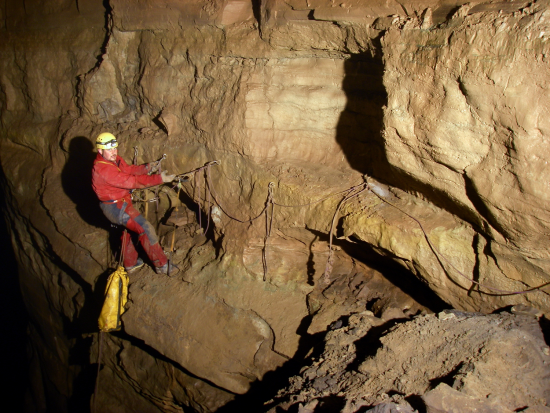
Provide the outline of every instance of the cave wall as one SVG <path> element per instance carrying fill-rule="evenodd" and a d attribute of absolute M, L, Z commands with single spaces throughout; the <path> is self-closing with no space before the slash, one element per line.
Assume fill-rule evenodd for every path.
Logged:
<path fill-rule="evenodd" d="M 110 130 L 121 140 L 120 154 L 129 162 L 137 146 L 139 162 L 151 161 L 166 153 L 165 169 L 181 173 L 219 159 L 210 170 L 219 205 L 212 208 L 213 229 L 209 245 L 179 248 L 175 256 L 185 267 L 183 279 L 162 279 L 146 272 L 133 277 L 124 334 L 107 338 L 104 375 L 109 393 L 103 400 L 105 410 L 116 397 L 131 401 L 134 411 L 153 411 L 184 406 L 213 411 L 300 352 L 302 322 L 312 316 L 309 333 L 321 332 L 346 307 L 336 297 L 324 307 L 312 298 L 322 286 L 332 219 L 341 197 L 298 208 L 275 207 L 266 256 L 267 274 L 262 263 L 267 221 L 262 217 L 246 224 L 235 221 L 252 219 L 264 208 L 272 181 L 274 201 L 283 205 L 303 205 L 368 181 L 371 189 L 341 208 L 336 234 L 342 247 L 371 249 L 391 258 L 429 285 L 445 302 L 459 309 L 487 311 L 522 302 L 549 313 L 548 288 L 512 295 L 549 282 L 547 181 L 547 52 L 548 14 L 546 2 L 469 3 L 428 1 L 409 4 L 357 1 L 192 1 L 27 1 L 19 5 L 5 0 L 0 9 L 4 41 L 0 47 L 1 166 L 5 177 L 6 215 L 19 265 L 20 283 L 30 316 L 34 384 L 29 410 L 67 411 L 94 373 L 86 366 L 97 357 L 97 337 L 93 336 L 101 283 L 111 264 L 113 236 L 88 185 L 95 135 Z M 340 254 L 336 258 L 331 279 L 356 273 L 359 263 Z M 146 373 L 128 361 L 134 353 L 151 364 Z M 188 199 L 197 197 L 199 179 L 183 186 Z M 142 383 L 156 380 L 170 390 L 142 389 Z M 202 325 L 213 325 L 205 335 Z"/>

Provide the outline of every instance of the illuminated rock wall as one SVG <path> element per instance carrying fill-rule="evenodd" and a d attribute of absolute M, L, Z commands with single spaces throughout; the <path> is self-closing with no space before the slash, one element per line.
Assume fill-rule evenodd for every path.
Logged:
<path fill-rule="evenodd" d="M 166 153 L 165 169 L 182 174 L 215 159 L 221 162 L 210 168 L 210 193 L 203 174 L 183 185 L 181 198 L 191 206 L 198 199 L 208 238 L 194 230 L 176 232 L 173 259 L 182 269 L 176 279 L 160 278 L 147 268 L 132 277 L 130 306 L 124 318 L 125 330 L 106 341 L 103 411 L 117 411 L 111 401 L 122 396 L 135 411 L 189 405 L 198 410 L 213 411 L 300 352 L 305 319 L 313 335 L 341 316 L 363 309 L 374 296 L 341 287 L 344 300 L 322 293 L 333 216 L 347 188 L 367 189 L 342 206 L 335 221 L 336 255 L 329 282 L 356 277 L 357 285 L 383 278 L 361 263 L 360 250 L 373 250 L 396 261 L 455 308 L 487 312 L 519 302 L 549 312 L 548 288 L 526 294 L 512 294 L 549 282 L 548 231 L 548 96 L 547 52 L 548 14 L 546 2 L 490 4 L 428 1 L 405 6 L 395 3 L 308 1 L 108 1 L 25 2 L 25 7 L 4 1 L 0 71 L 1 127 L 0 156 L 8 205 L 7 216 L 20 268 L 21 284 L 31 319 L 30 333 L 36 354 L 34 406 L 67 411 L 79 390 L 89 397 L 84 382 L 95 375 L 87 366 L 97 358 L 96 317 L 117 237 L 102 216 L 89 183 L 96 134 L 110 130 L 120 139 L 120 154 L 130 162 L 137 146 L 139 162 L 149 162 Z M 148 218 L 158 225 L 164 247 L 170 248 L 171 228 L 161 219 L 177 200 L 174 190 L 165 187 L 158 210 L 150 203 Z M 75 348 L 94 349 L 90 360 L 86 355 L 75 361 Z M 129 361 L 143 357 L 143 370 Z"/>

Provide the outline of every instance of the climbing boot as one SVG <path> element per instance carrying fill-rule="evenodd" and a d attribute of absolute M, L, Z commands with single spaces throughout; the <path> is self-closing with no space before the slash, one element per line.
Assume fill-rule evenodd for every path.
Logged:
<path fill-rule="evenodd" d="M 168 263 L 163 266 L 155 268 L 157 274 L 166 274 L 171 276 L 176 273 L 179 269 L 177 266 L 171 263 Z"/>
<path fill-rule="evenodd" d="M 125 267 L 126 272 L 129 273 L 133 272 L 138 269 L 142 267 L 144 264 L 143 260 L 140 258 L 138 258 L 135 265 L 129 267 Z"/>

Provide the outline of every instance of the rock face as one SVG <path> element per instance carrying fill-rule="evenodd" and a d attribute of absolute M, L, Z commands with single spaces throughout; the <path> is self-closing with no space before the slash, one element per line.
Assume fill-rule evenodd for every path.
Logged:
<path fill-rule="evenodd" d="M 368 311 L 351 316 L 347 327 L 327 333 L 324 351 L 307 366 L 303 366 L 301 375 L 290 378 L 291 385 L 280 393 L 269 411 L 294 411 L 288 409 L 299 404 L 304 408 L 316 404 L 321 412 L 330 405 L 340 407 L 331 411 L 356 412 L 364 406 L 393 404 L 401 408 L 393 411 L 413 412 L 412 406 L 430 412 L 511 412 L 528 407 L 545 409 L 550 397 L 549 369 L 550 351 L 545 342 L 536 319 L 528 315 L 497 314 L 487 315 L 453 310 L 417 317 L 411 321 L 392 327 Z M 418 403 L 421 395 L 423 403 Z"/>
<path fill-rule="evenodd" d="M 550 283 L 548 177 L 548 63 L 549 3 L 428 1 L 406 3 L 369 1 L 235 0 L 187 1 L 73 0 L 5 2 L 0 6 L 0 27 L 6 41 L 0 45 L 0 158 L 7 220 L 19 265 L 20 284 L 30 316 L 32 394 L 27 398 L 27 411 L 72 411 L 91 398 L 99 343 L 94 333 L 105 280 L 113 265 L 119 237 L 103 217 L 89 184 L 95 137 L 104 130 L 117 134 L 123 158 L 147 163 L 167 153 L 163 168 L 180 174 L 219 160 L 196 174 L 179 189 L 166 186 L 159 191 L 159 202 L 139 206 L 159 229 L 161 241 L 181 270 L 175 278 L 160 279 L 147 267 L 131 276 L 130 299 L 123 332 L 105 337 L 99 397 L 100 411 L 215 411 L 306 353 L 312 340 L 340 319 L 370 309 L 385 320 L 409 317 L 445 304 L 461 310 L 489 313 L 501 307 L 524 304 L 550 315 Z M 413 286 L 408 297 L 376 271 L 382 270 L 402 287 L 421 279 L 438 297 L 421 294 Z M 175 207 L 200 211 L 175 227 L 166 220 Z M 371 268 L 363 263 L 375 253 L 396 263 Z M 153 199 L 152 191 L 141 191 L 139 199 Z"/>

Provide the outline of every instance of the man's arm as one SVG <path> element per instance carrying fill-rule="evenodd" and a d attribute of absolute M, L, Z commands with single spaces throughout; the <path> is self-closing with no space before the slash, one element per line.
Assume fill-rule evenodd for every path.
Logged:
<path fill-rule="evenodd" d="M 107 184 L 117 188 L 128 189 L 140 189 L 162 184 L 163 182 L 161 175 L 157 174 L 152 175 L 140 174 L 139 175 L 126 172 L 123 168 L 118 168 L 114 165 L 103 165 L 97 172 L 105 182 Z M 142 165 L 137 167 L 141 167 L 146 168 Z"/>
<path fill-rule="evenodd" d="M 119 167 L 121 170 L 123 172 L 134 175 L 146 175 L 149 171 L 148 164 L 136 165 L 128 165 L 124 160 L 124 159 L 119 156 L 117 156 L 117 160 Z"/>

